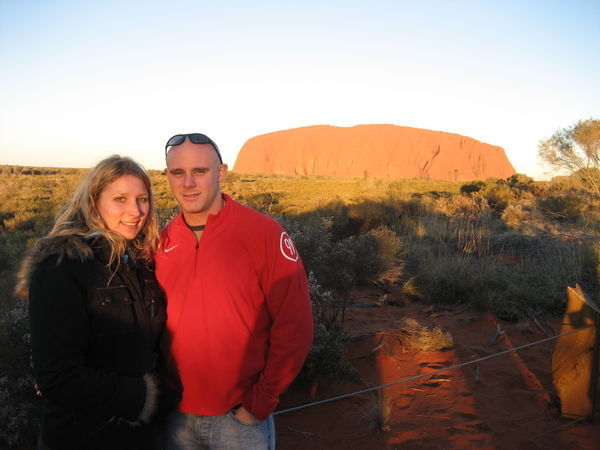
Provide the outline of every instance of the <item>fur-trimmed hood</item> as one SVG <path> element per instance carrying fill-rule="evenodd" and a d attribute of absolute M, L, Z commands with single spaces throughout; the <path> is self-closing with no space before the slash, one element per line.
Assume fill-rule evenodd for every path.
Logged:
<path fill-rule="evenodd" d="M 73 235 L 67 236 L 49 236 L 39 239 L 32 248 L 27 250 L 17 273 L 17 281 L 14 294 L 24 299 L 28 298 L 31 279 L 33 274 L 41 263 L 50 256 L 58 255 L 57 264 L 58 266 L 64 258 L 83 261 L 94 258 L 94 253 L 92 247 L 92 240 Z"/>

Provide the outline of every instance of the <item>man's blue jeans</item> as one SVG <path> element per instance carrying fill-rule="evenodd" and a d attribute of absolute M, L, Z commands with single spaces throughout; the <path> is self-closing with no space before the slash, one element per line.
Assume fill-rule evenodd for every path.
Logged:
<path fill-rule="evenodd" d="M 223 450 L 275 450 L 275 428 L 272 414 L 264 421 L 253 423 L 245 423 L 238 420 L 232 410 L 223 415 L 215 416 L 203 416 L 174 412 L 167 419 L 165 442 L 166 450 L 208 449 Z"/>

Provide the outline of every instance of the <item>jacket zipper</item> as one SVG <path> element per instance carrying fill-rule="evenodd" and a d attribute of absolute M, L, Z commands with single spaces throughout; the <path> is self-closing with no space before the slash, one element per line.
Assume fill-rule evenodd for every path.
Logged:
<path fill-rule="evenodd" d="M 195 256 L 194 275 L 194 279 L 197 279 L 198 259 L 199 259 L 199 244 L 200 243 L 196 242 L 195 247 Z"/>
<path fill-rule="evenodd" d="M 201 234 L 200 238 L 199 240 L 195 233 L 191 230 L 189 230 L 192 234 L 194 238 L 195 242 L 195 246 L 194 271 L 194 280 L 198 279 L 197 278 L 197 274 L 199 263 L 199 245 L 204 233 Z"/>

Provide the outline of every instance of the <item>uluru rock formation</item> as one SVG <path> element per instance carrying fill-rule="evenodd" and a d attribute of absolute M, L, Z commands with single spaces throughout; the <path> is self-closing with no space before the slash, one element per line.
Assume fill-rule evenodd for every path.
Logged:
<path fill-rule="evenodd" d="M 458 134 L 385 124 L 342 127 L 319 125 L 279 131 L 253 137 L 246 142 L 240 151 L 233 171 L 245 173 L 269 173 L 299 175 L 324 175 L 344 177 L 423 178 L 466 181 L 491 177 L 506 178 L 516 173 L 502 148 L 488 144 Z"/>

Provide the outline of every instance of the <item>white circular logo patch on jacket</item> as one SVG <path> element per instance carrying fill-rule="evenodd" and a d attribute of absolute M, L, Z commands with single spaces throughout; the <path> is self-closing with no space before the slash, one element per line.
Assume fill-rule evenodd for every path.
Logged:
<path fill-rule="evenodd" d="M 280 239 L 280 250 L 284 257 L 292 261 L 297 262 L 299 255 L 292 240 L 286 232 L 282 232 Z"/>

